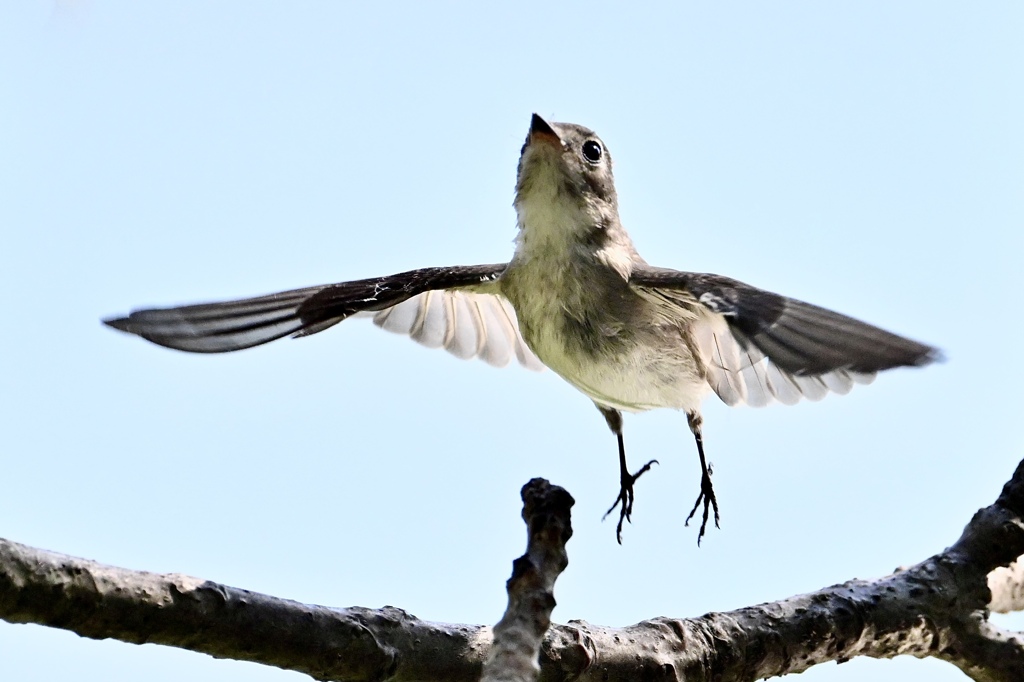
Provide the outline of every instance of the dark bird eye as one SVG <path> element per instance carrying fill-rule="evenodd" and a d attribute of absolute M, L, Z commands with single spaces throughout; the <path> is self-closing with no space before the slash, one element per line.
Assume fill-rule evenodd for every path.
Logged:
<path fill-rule="evenodd" d="M 595 164 L 601 160 L 603 154 L 603 150 L 601 144 L 594 140 L 587 140 L 582 147 L 582 151 L 583 155 L 588 162 Z"/>

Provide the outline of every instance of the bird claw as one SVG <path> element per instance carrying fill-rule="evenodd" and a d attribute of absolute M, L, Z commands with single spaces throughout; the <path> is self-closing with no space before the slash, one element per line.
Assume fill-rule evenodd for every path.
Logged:
<path fill-rule="evenodd" d="M 710 476 L 711 470 L 710 465 L 707 471 L 702 474 L 701 487 L 701 491 L 693 507 L 684 524 L 686 527 L 694 516 L 699 506 L 703 503 L 703 507 L 702 520 L 698 535 L 697 542 L 699 547 L 702 538 L 705 534 L 707 525 L 709 518 L 709 510 L 713 507 L 715 527 L 720 529 L 720 519 L 718 503 L 714 491 Z"/>
<path fill-rule="evenodd" d="M 649 470 L 655 464 L 659 464 L 658 459 L 652 459 L 632 475 L 623 469 L 620 476 L 620 492 L 615 501 L 602 517 L 602 522 L 616 507 L 620 507 L 620 513 L 616 528 L 616 537 L 618 544 L 622 545 L 622 529 L 625 520 L 631 523 L 631 517 L 634 499 L 634 485 L 637 479 Z"/>

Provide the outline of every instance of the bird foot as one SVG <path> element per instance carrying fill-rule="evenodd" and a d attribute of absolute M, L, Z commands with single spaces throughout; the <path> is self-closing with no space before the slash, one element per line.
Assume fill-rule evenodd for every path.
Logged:
<path fill-rule="evenodd" d="M 709 510 L 713 507 L 715 527 L 720 529 L 720 520 L 719 509 L 717 501 L 710 476 L 711 472 L 710 467 L 702 473 L 701 491 L 693 507 L 684 524 L 688 526 L 690 521 L 694 516 L 699 506 L 703 503 L 702 522 L 699 531 L 697 541 L 699 547 L 701 540 L 705 534 L 707 525 L 709 518 Z"/>
<path fill-rule="evenodd" d="M 602 517 L 603 521 L 616 507 L 620 507 L 620 513 L 616 529 L 616 536 L 618 544 L 622 545 L 622 530 L 624 521 L 631 521 L 634 498 L 634 483 L 655 464 L 659 463 L 657 459 L 652 459 L 632 475 L 624 469 L 620 472 L 620 491 L 616 500 Z"/>

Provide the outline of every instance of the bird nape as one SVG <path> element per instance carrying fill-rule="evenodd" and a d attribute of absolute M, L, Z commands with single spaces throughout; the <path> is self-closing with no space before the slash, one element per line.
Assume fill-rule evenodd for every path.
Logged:
<path fill-rule="evenodd" d="M 869 383 L 879 371 L 901 366 L 922 366 L 940 358 L 936 349 L 829 310 L 763 290 L 727 277 L 652 267 L 638 254 L 619 219 L 610 155 L 601 139 L 581 125 L 547 122 L 535 113 L 519 160 L 515 200 L 518 231 L 515 250 L 509 263 L 425 268 L 388 276 L 299 289 L 249 299 L 158 309 L 142 309 L 104 323 L 168 348 L 199 353 L 229 352 L 255 346 L 286 336 L 299 337 L 319 332 L 352 316 L 367 316 L 384 329 L 404 334 L 429 347 L 442 347 L 460 358 L 478 357 L 498 367 L 515 359 L 529 369 L 550 368 L 590 398 L 604 416 L 618 443 L 620 492 L 606 515 L 619 508 L 616 538 L 621 544 L 623 523 L 631 520 L 635 482 L 656 460 L 631 473 L 626 464 L 621 414 L 663 407 L 683 410 L 696 443 L 702 471 L 700 492 L 686 523 L 703 507 L 698 545 L 705 533 L 711 509 L 718 526 L 718 505 L 704 453 L 699 404 L 710 391 L 729 405 L 793 404 L 804 398 L 817 401 L 830 392 L 845 394 L 857 383 Z"/>

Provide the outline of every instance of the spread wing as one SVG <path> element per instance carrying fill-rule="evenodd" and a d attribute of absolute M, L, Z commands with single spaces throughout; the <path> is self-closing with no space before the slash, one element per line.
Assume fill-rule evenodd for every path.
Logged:
<path fill-rule="evenodd" d="M 901 366 L 922 366 L 940 358 L 939 350 L 843 315 L 814 305 L 762 290 L 721 275 L 690 273 L 642 265 L 634 270 L 629 281 L 635 286 L 646 288 L 665 300 L 699 313 L 693 328 L 693 338 L 707 368 L 709 385 L 729 405 L 744 403 L 759 407 L 775 400 L 789 405 L 802 399 L 819 400 L 831 391 L 845 395 L 855 383 L 870 383 L 878 371 Z"/>
<path fill-rule="evenodd" d="M 506 366 L 513 357 L 528 368 L 539 369 L 543 366 L 523 342 L 512 305 L 497 292 L 495 284 L 506 264 L 421 269 L 383 277 L 298 289 L 250 299 L 158 309 L 135 310 L 126 317 L 104 320 L 106 325 L 173 349 L 201 353 L 229 352 L 259 345 L 287 336 L 301 337 L 322 331 L 353 315 L 372 315 L 375 323 L 385 329 L 404 334 L 429 347 L 442 347 L 460 358 L 478 357 L 495 366 Z"/>

